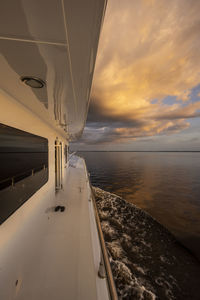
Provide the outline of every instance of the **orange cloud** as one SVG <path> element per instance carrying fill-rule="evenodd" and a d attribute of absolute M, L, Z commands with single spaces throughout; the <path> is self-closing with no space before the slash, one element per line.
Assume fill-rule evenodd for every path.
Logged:
<path fill-rule="evenodd" d="M 185 119 L 197 116 L 200 108 L 200 101 L 190 104 L 189 99 L 191 89 L 200 83 L 200 19 L 199 15 L 200 7 L 200 1 L 176 0 L 147 1 L 117 0 L 110 0 L 109 2 L 99 48 L 99 53 L 96 66 L 92 95 L 98 102 L 98 107 L 102 114 L 111 117 L 142 121 L 142 126 L 135 128 L 115 128 L 114 132 L 120 136 L 134 138 L 138 136 L 154 135 L 167 132 L 177 132 L 178 128 L 182 130 L 189 127 L 189 123 Z M 164 104 L 163 99 L 168 96 L 175 96 L 178 101 L 171 106 Z M 152 103 L 153 99 L 157 99 L 156 103 Z"/>

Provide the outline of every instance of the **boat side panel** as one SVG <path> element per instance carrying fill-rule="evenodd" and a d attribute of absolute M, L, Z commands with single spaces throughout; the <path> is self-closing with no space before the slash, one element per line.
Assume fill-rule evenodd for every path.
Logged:
<path fill-rule="evenodd" d="M 7 219 L 4 223 L 0 225 L 0 299 L 18 299 L 18 294 L 23 294 L 22 290 L 26 288 L 24 285 L 33 268 L 38 267 L 38 273 L 40 270 L 40 263 L 39 259 L 41 256 L 42 247 L 40 248 L 48 231 L 48 212 L 54 208 L 56 204 L 55 189 L 55 140 L 57 136 L 62 143 L 63 147 L 67 142 L 59 133 L 53 130 L 49 125 L 45 123 L 23 106 L 18 103 L 15 99 L 9 96 L 5 97 L 5 93 L 0 93 L 0 119 L 3 124 L 37 135 L 47 138 L 49 146 L 49 179 L 40 189 Z M 63 182 L 66 178 L 66 164 L 63 158 Z M 38 282 L 36 288 L 41 289 Z M 29 299 L 35 299 L 30 295 Z"/>

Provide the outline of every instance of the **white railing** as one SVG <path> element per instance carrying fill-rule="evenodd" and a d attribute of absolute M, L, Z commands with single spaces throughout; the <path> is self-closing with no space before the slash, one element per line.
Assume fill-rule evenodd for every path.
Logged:
<path fill-rule="evenodd" d="M 100 264 L 99 272 L 99 276 L 103 278 L 105 277 L 100 274 L 103 274 L 102 269 L 102 265 L 104 265 L 105 269 L 107 282 L 111 300 L 118 300 L 118 297 L 112 272 L 107 251 L 105 242 L 102 230 L 99 216 L 98 211 L 96 204 L 95 196 L 94 196 L 92 187 L 90 179 L 85 162 L 85 160 L 83 159 L 88 181 L 90 186 L 91 192 L 91 196 L 95 214 L 95 218 L 97 226 L 98 234 L 101 248 L 102 256 Z"/>

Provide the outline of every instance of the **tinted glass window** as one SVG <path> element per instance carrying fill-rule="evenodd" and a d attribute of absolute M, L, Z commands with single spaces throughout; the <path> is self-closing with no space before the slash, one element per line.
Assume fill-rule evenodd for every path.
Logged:
<path fill-rule="evenodd" d="M 48 140 L 42 137 L 38 136 L 1 124 L 0 125 L 0 224 L 13 212 L 20 206 L 44 184 L 48 179 Z"/>

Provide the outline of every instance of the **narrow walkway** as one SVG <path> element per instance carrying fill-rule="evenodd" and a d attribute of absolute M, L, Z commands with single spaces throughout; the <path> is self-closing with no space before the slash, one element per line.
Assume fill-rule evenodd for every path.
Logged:
<path fill-rule="evenodd" d="M 96 282 L 97 272 L 94 262 L 94 258 L 90 220 L 90 212 L 88 206 L 88 202 L 90 195 L 90 190 L 87 184 L 87 179 L 85 170 L 83 160 L 79 158 L 73 158 L 72 162 L 68 170 L 67 179 L 63 191 L 59 191 L 56 196 L 56 202 L 54 207 L 49 207 L 46 211 L 48 219 L 47 231 L 42 243 L 39 247 L 38 253 L 34 254 L 38 257 L 36 264 L 35 262 L 26 278 L 25 288 L 20 291 L 15 299 L 29 299 L 67 300 L 65 299 L 74 300 L 78 299 L 83 300 L 96 300 L 98 294 Z M 65 206 L 65 212 L 54 212 L 55 205 L 60 205 Z M 33 261 L 36 261 L 34 256 Z"/>

